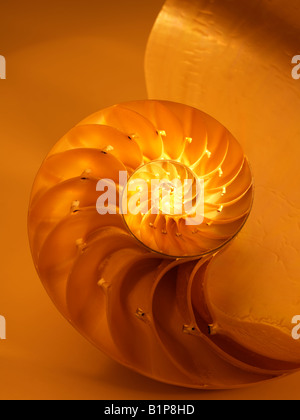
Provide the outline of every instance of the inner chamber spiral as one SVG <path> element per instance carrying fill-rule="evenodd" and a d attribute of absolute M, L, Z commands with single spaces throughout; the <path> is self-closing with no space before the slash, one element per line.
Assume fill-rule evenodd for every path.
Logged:
<path fill-rule="evenodd" d="M 167 383 L 196 388 L 231 388 L 270 379 L 297 367 L 298 360 L 274 360 L 237 343 L 232 336 L 217 334 L 216 322 L 210 308 L 207 274 L 221 250 L 238 234 L 248 218 L 253 200 L 253 180 L 249 164 L 240 145 L 226 128 L 205 113 L 184 105 L 160 101 L 137 101 L 107 108 L 87 118 L 65 135 L 54 147 L 42 165 L 33 186 L 29 212 L 29 235 L 33 258 L 40 277 L 48 293 L 60 311 L 88 340 L 120 363 L 147 376 Z M 100 214 L 96 204 L 99 200 L 99 180 L 108 180 L 116 186 L 115 210 L 109 207 Z M 160 182 L 156 201 L 152 200 L 150 185 L 152 180 Z M 130 200 L 136 204 L 137 212 L 128 212 Z M 126 173 L 125 184 L 120 183 L 120 173 Z M 185 179 L 189 195 L 182 194 Z"/>

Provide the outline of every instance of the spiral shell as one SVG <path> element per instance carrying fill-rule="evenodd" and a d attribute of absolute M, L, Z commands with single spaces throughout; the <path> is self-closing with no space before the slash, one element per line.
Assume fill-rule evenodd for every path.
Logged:
<path fill-rule="evenodd" d="M 240 145 L 228 131 L 215 120 L 202 112 L 184 105 L 160 101 L 136 101 L 108 108 L 89 117 L 75 127 L 56 144 L 44 162 L 34 183 L 29 210 L 29 234 L 33 258 L 40 277 L 48 293 L 57 307 L 76 329 L 101 350 L 122 364 L 149 377 L 168 383 L 195 388 L 232 388 L 270 379 L 298 367 L 299 360 L 274 360 L 235 339 L 234 335 L 218 333 L 223 318 L 216 311 L 214 300 L 218 290 L 209 288 L 215 261 L 223 257 L 222 251 L 241 230 L 249 215 L 253 200 L 253 181 L 249 164 Z M 167 212 L 159 208 L 155 214 L 142 206 L 135 214 L 122 214 L 120 210 L 132 197 L 124 193 L 130 184 L 135 185 L 132 191 L 141 193 L 142 204 L 151 201 L 134 183 L 142 178 L 148 184 L 151 179 L 158 179 L 168 183 L 175 179 L 191 179 L 191 186 L 200 179 L 204 187 L 204 198 L 201 223 L 189 225 L 185 221 L 194 214 Z M 101 216 L 96 204 L 99 199 L 99 180 L 108 180 L 116 186 L 115 210 L 108 208 Z M 120 184 L 120 173 L 126 173 L 126 185 Z"/>

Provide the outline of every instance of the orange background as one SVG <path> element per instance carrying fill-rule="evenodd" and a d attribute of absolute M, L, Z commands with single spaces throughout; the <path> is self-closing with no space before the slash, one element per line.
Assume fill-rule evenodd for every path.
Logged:
<path fill-rule="evenodd" d="M 300 399 L 300 374 L 240 390 L 205 392 L 183 389 L 154 382 L 128 370 L 110 360 L 79 335 L 62 317 L 55 308 L 40 283 L 32 262 L 27 237 L 27 210 L 30 191 L 36 173 L 43 159 L 55 142 L 81 119 L 98 110 L 116 103 L 147 97 L 144 76 L 144 56 L 147 40 L 153 24 L 163 4 L 163 0 L 86 0 L 41 2 L 30 0 L 26 2 L 12 0 L 1 5 L 0 52 L 7 59 L 7 80 L 0 80 L 1 177 L 0 181 L 1 243 L 0 315 L 7 317 L 7 341 L 0 341 L 0 399 L 147 399 Z"/>

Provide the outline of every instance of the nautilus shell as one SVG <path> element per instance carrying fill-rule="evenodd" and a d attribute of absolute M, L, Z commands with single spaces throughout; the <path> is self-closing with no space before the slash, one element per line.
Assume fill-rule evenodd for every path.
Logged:
<path fill-rule="evenodd" d="M 76 329 L 101 350 L 120 363 L 142 374 L 160 381 L 187 387 L 216 389 L 238 387 L 271 379 L 300 368 L 299 342 L 293 341 L 282 320 L 282 329 L 275 319 L 255 321 L 248 308 L 262 306 L 256 284 L 239 282 L 238 265 L 251 265 L 251 248 L 248 256 L 240 252 L 236 238 L 247 221 L 253 204 L 254 192 L 253 176 L 247 159 L 240 145 L 225 127 L 203 112 L 177 103 L 150 100 L 126 103 L 105 109 L 87 118 L 65 135 L 52 149 L 37 175 L 32 192 L 29 213 L 29 235 L 33 258 L 40 277 L 49 295 L 59 310 Z M 115 193 L 114 207 L 108 200 L 106 206 L 100 203 L 111 184 Z M 158 200 L 152 200 L 153 190 L 147 188 L 153 182 L 160 181 Z M 229 278 L 225 271 L 228 264 L 237 266 L 236 276 Z M 227 247 L 236 247 L 236 261 L 226 257 Z M 190 194 L 175 194 L 177 186 L 187 185 Z M 137 204 L 135 212 L 129 212 L 130 200 Z M 241 313 L 234 312 L 238 302 Z M 99 185 L 103 180 L 106 184 L 106 189 Z M 169 194 L 159 195 L 164 188 Z M 276 285 L 279 294 L 281 285 Z"/>

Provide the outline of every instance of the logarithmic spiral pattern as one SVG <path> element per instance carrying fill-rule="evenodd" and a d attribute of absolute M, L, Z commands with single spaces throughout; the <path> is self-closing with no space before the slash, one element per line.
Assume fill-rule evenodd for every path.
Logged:
<path fill-rule="evenodd" d="M 239 343 L 232 334 L 223 333 L 212 302 L 209 278 L 215 262 L 244 226 L 249 215 L 253 201 L 253 180 L 249 164 L 240 145 L 226 128 L 205 113 L 184 105 L 161 101 L 136 101 L 107 108 L 87 118 L 65 135 L 54 147 L 45 160 L 36 178 L 32 192 L 29 213 L 29 235 L 33 258 L 40 277 L 50 297 L 61 312 L 77 330 L 96 346 L 118 362 L 142 374 L 163 382 L 200 389 L 234 388 L 270 379 L 297 368 L 300 360 L 274 360 Z M 191 179 L 191 185 L 201 179 L 204 193 L 201 222 L 192 224 L 185 223 L 193 214 L 174 211 L 178 203 L 174 201 L 169 212 L 158 206 L 156 213 L 151 212 L 151 205 L 133 214 L 121 214 L 120 210 L 124 204 L 124 190 L 141 177 L 148 184 L 152 179 L 165 181 L 169 187 L 174 179 Z M 116 209 L 100 215 L 97 206 L 100 194 L 98 184 L 102 179 L 109 180 L 116 186 Z M 126 173 L 126 186 L 120 183 L 120 173 Z M 142 195 L 142 204 L 150 201 Z M 131 194 L 125 200 L 127 205 Z"/>

